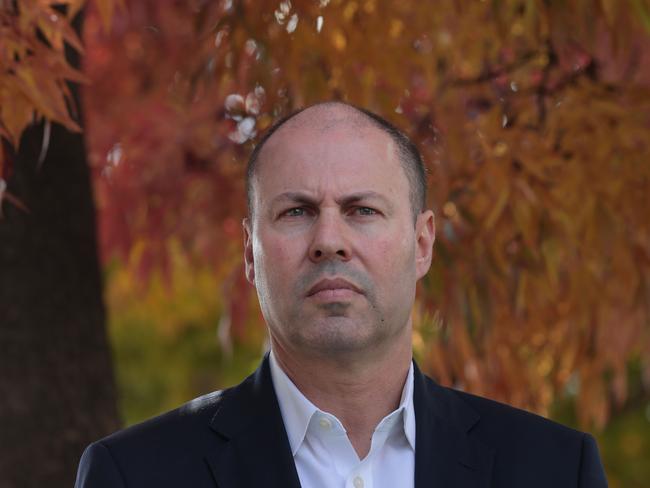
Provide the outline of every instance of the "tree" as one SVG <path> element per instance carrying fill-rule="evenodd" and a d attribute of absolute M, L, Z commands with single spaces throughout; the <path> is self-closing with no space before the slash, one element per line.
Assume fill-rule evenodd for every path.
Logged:
<path fill-rule="evenodd" d="M 405 129 L 420 146 L 429 164 L 439 231 L 434 268 L 419 290 L 414 346 L 423 366 L 441 381 L 543 413 L 565 391 L 575 391 L 582 421 L 604 425 L 612 408 L 626 401 L 626 363 L 637 358 L 650 376 L 649 275 L 650 223 L 647 218 L 650 150 L 647 140 L 650 116 L 650 7 L 647 1 L 563 1 L 435 2 L 345 1 L 339 0 L 182 2 L 167 0 L 129 2 L 126 11 L 114 17 L 108 33 L 99 17 L 90 14 L 86 26 L 85 74 L 90 82 L 85 94 L 90 161 L 99 203 L 103 255 L 106 260 L 117 253 L 147 276 L 153 268 L 167 270 L 169 244 L 179 242 L 188 256 L 227 275 L 238 270 L 239 220 L 244 215 L 243 162 L 258 133 L 280 114 L 316 100 L 341 98 L 382 113 Z M 230 325 L 234 330 L 251 321 L 244 312 L 251 290 L 241 284 L 232 295 Z"/>
<path fill-rule="evenodd" d="M 97 22 L 87 24 L 86 73 L 93 85 L 86 93 L 90 147 L 99 192 L 104 255 L 119 252 L 146 276 L 152 266 L 167 268 L 166 247 L 171 240 L 180 241 L 188 255 L 217 268 L 237 270 L 241 260 L 231 257 L 239 242 L 238 220 L 244 215 L 243 162 L 255 138 L 275 117 L 297 107 L 323 99 L 341 98 L 386 115 L 416 139 L 429 164 L 439 232 L 434 268 L 420 288 L 414 346 L 426 369 L 444 382 L 544 413 L 556 397 L 575 390 L 582 422 L 603 425 L 611 410 L 626 399 L 626 363 L 636 357 L 649 375 L 648 278 L 650 223 L 647 218 L 650 149 L 647 140 L 650 109 L 649 9 L 647 2 L 436 2 L 436 9 L 426 2 L 304 0 L 293 2 L 132 2 L 127 16 L 107 36 Z M 234 302 L 247 302 L 248 293 L 241 291 Z M 246 314 L 231 326 L 244 326 Z"/>
<path fill-rule="evenodd" d="M 109 351 L 104 327 L 105 317 L 95 231 L 95 215 L 83 137 L 76 128 L 80 117 L 66 113 L 68 128 L 57 122 L 38 122 L 16 131 L 16 120 L 7 119 L 7 113 L 30 120 L 32 111 L 20 105 L 28 99 L 21 94 L 48 88 L 49 79 L 30 86 L 28 81 L 35 73 L 26 71 L 39 53 L 18 55 L 5 35 L 12 30 L 26 36 L 34 35 L 34 26 L 28 23 L 22 26 L 15 16 L 2 10 L 2 81 L 15 86 L 21 80 L 21 92 L 7 92 L 7 85 L 3 84 L 2 116 L 5 154 L 2 177 L 6 175 L 9 161 L 16 170 L 8 179 L 12 197 L 3 207 L 3 217 L 0 222 L 0 342 L 2 349 L 0 364 L 0 424 L 0 486 L 72 486 L 79 457 L 88 443 L 116 429 L 119 425 Z M 60 85 L 74 101 L 76 88 Z M 15 68 L 4 63 L 18 56 Z M 17 142 L 21 142 L 12 148 L 6 142 Z M 47 46 L 35 44 L 37 51 Z"/>

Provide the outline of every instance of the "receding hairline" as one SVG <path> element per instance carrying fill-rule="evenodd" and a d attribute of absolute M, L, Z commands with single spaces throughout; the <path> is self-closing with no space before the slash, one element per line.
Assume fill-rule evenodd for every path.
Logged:
<path fill-rule="evenodd" d="M 266 140 L 267 143 L 277 134 L 288 131 L 306 127 L 316 131 L 325 131 L 343 125 L 352 126 L 350 127 L 357 130 L 376 129 L 388 136 L 381 128 L 377 126 L 376 122 L 356 107 L 340 102 L 324 102 L 307 107 L 292 114 L 281 124 L 278 124 L 276 129 Z M 262 152 L 261 150 L 258 157 Z"/>
<path fill-rule="evenodd" d="M 258 161 L 263 153 L 267 142 L 271 140 L 276 133 L 294 129 L 298 123 L 310 122 L 314 130 L 327 130 L 342 124 L 347 124 L 360 131 L 376 129 L 388 137 L 392 144 L 396 158 L 405 174 L 409 183 L 409 191 L 414 217 L 424 210 L 426 203 L 426 171 L 420 154 L 417 148 L 409 138 L 398 128 L 390 122 L 375 113 L 360 107 L 340 101 L 325 101 L 299 109 L 286 115 L 275 122 L 263 135 L 251 154 L 248 163 L 246 174 L 246 184 L 249 216 L 253 215 L 252 187 Z"/>

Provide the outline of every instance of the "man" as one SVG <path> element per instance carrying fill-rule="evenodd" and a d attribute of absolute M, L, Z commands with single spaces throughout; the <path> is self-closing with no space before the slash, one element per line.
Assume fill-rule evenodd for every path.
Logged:
<path fill-rule="evenodd" d="M 398 130 L 372 113 L 341 103 L 332 102 L 313 106 L 284 119 L 269 130 L 252 155 L 248 169 L 249 217 L 244 221 L 246 277 L 256 288 L 271 340 L 271 350 L 256 373 L 236 387 L 202 397 L 170 413 L 112 435 L 89 446 L 80 463 L 77 488 L 122 487 L 300 487 L 306 488 L 541 487 L 607 487 L 594 438 L 514 408 L 442 387 L 424 376 L 411 359 L 411 313 L 417 281 L 429 271 L 435 232 L 433 212 L 425 209 L 425 173 L 417 149 Z"/>

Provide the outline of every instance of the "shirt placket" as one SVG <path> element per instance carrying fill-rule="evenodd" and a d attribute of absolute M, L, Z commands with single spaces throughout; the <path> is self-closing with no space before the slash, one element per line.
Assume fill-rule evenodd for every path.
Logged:
<path fill-rule="evenodd" d="M 347 477 L 346 480 L 345 488 L 373 488 L 373 480 L 371 466 L 372 453 L 369 453 L 369 455 L 353 469 Z"/>

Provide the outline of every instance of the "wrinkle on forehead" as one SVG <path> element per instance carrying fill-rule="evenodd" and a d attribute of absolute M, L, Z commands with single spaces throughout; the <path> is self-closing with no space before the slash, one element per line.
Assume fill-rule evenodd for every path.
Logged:
<path fill-rule="evenodd" d="M 260 165 L 253 178 L 253 184 L 256 188 L 262 179 L 268 182 L 272 180 L 277 181 L 276 165 L 296 164 L 304 168 L 323 160 L 336 161 L 346 161 L 347 167 L 354 167 L 357 155 L 353 147 L 365 148 L 359 152 L 359 157 L 374 159 L 379 166 L 390 161 L 396 165 L 390 170 L 403 175 L 407 179 L 393 139 L 364 115 L 352 107 L 334 102 L 311 107 L 300 113 L 286 123 L 270 138 L 260 154 Z M 337 171 L 323 172 L 314 167 L 314 174 L 302 173 L 300 182 L 297 186 L 292 174 L 285 175 L 273 192 L 306 191 L 316 197 L 335 189 L 339 197 L 358 190 L 345 174 Z M 337 150 L 337 142 L 341 136 L 349 142 L 348 151 L 339 157 L 327 157 L 326 154 Z M 256 190 L 253 194 L 256 208 L 264 206 L 261 198 L 272 198 L 277 195 L 263 194 Z M 332 133 L 332 142 L 322 144 L 322 136 Z M 392 194 L 395 189 L 393 184 L 388 190 Z M 314 144 L 309 143 L 313 137 Z M 383 173 L 388 170 L 384 166 Z"/>
<path fill-rule="evenodd" d="M 392 171 L 403 171 L 395 143 L 389 135 L 366 121 L 355 118 L 340 117 L 336 116 L 327 118 L 314 117 L 310 122 L 298 121 L 290 126 L 283 127 L 267 145 L 261 158 L 263 171 L 273 171 L 274 165 L 290 163 L 304 167 L 308 167 L 326 161 L 335 164 L 343 161 L 347 167 L 356 167 L 356 162 L 364 159 L 373 160 L 378 164 L 388 162 L 395 165 Z M 342 177 L 338 172 L 326 173 L 315 171 L 313 175 L 321 184 L 338 181 Z M 338 144 L 343 144 L 346 149 L 343 153 Z M 312 179 L 303 175 L 304 183 Z M 260 176 L 261 172 L 257 170 L 256 181 Z M 286 184 L 292 180 L 290 175 Z"/>

